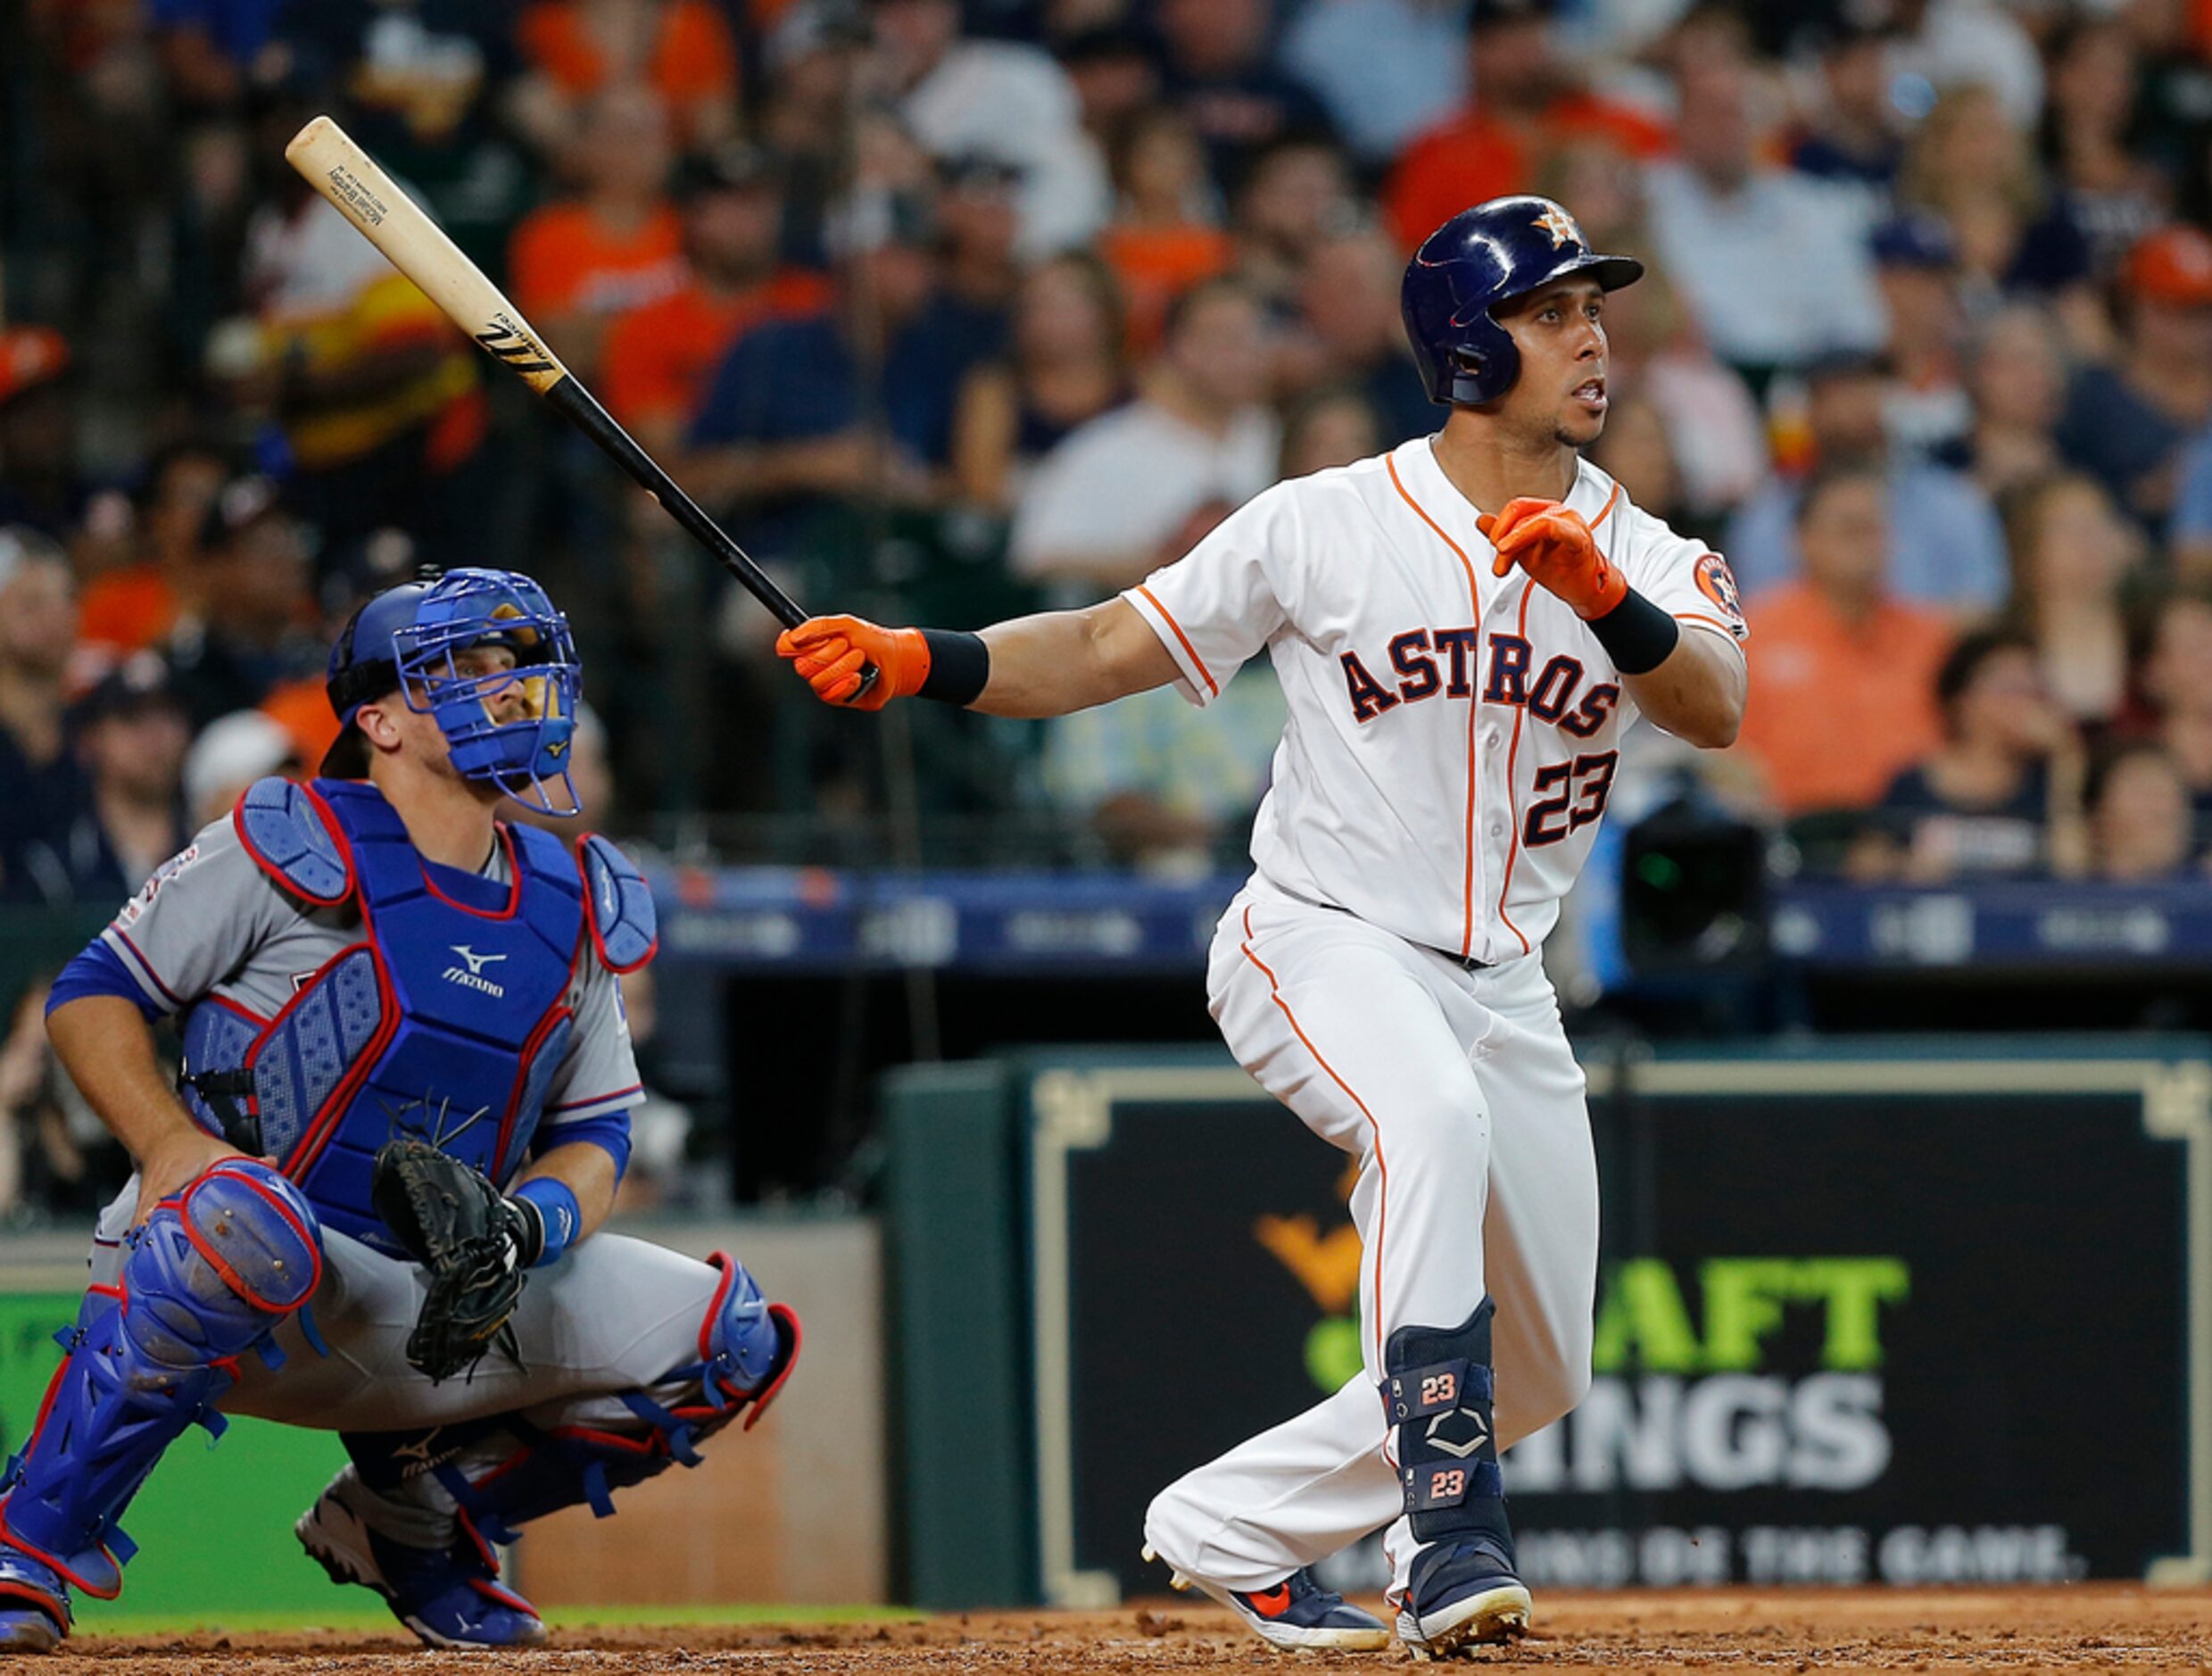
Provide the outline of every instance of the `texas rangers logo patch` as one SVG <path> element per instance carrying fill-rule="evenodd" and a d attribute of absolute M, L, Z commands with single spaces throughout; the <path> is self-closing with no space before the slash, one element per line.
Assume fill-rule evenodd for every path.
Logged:
<path fill-rule="evenodd" d="M 1716 606 L 1729 626 L 1741 635 L 1746 626 L 1736 584 L 1725 560 L 1718 553 L 1707 553 L 1698 560 L 1694 573 L 1695 582 L 1702 593 Z"/>

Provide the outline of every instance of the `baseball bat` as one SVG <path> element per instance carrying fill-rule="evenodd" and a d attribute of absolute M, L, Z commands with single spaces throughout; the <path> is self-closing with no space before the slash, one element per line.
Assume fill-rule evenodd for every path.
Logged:
<path fill-rule="evenodd" d="M 796 627 L 808 615 L 721 528 L 626 432 L 558 359 L 518 311 L 451 239 L 329 116 L 319 115 L 307 123 L 285 148 L 287 162 L 460 328 L 588 436 L 787 627 Z M 871 665 L 863 670 L 864 692 L 877 673 Z"/>

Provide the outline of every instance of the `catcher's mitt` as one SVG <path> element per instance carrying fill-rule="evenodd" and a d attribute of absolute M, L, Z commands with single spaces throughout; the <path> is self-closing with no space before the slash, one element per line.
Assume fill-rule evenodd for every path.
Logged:
<path fill-rule="evenodd" d="M 385 1143 L 375 1156 L 371 1203 L 392 1233 L 429 1274 L 426 1295 L 407 1346 L 408 1361 L 435 1382 L 470 1369 L 494 1348 L 518 1360 L 510 1318 L 521 1297 L 534 1232 L 525 1212 L 501 1193 L 482 1174 L 419 1139 L 399 1139 Z"/>

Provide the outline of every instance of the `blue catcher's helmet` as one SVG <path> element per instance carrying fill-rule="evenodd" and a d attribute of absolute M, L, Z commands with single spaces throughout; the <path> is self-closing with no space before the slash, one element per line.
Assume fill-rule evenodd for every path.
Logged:
<path fill-rule="evenodd" d="M 1520 351 L 1492 313 L 1497 305 L 1576 273 L 1586 272 L 1607 292 L 1625 286 L 1643 276 L 1644 265 L 1635 258 L 1594 253 L 1574 219 L 1556 202 L 1531 195 L 1493 199 L 1454 215 L 1425 239 L 1406 268 L 1401 292 L 1402 316 L 1424 384 L 1433 402 L 1482 405 L 1510 391 L 1520 371 Z"/>
<path fill-rule="evenodd" d="M 535 581 L 517 572 L 469 567 L 422 577 L 378 593 L 359 607 L 332 647 L 325 690 L 344 729 L 321 764 L 325 776 L 365 777 L 369 756 L 353 718 L 362 705 L 399 690 L 410 710 L 432 716 L 447 743 L 454 769 L 464 777 L 493 784 L 526 806 L 564 817 L 578 812 L 568 766 L 580 689 L 580 664 L 567 619 Z M 468 674 L 455 663 L 456 654 L 480 646 L 504 647 L 514 655 L 514 669 Z M 486 701 L 517 683 L 525 700 L 519 718 L 497 721 Z M 550 789 L 558 784 L 567 806 L 555 807 Z"/>

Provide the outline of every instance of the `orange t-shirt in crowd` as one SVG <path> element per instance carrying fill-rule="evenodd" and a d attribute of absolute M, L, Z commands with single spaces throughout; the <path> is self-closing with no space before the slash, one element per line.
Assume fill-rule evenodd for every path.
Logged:
<path fill-rule="evenodd" d="M 265 696 L 259 709 L 278 723 L 290 735 L 299 759 L 312 774 L 341 730 L 322 682 L 310 677 L 281 682 Z"/>
<path fill-rule="evenodd" d="M 612 415 L 629 427 L 645 420 L 685 420 L 697 410 L 716 368 L 739 336 L 763 321 L 813 314 L 831 305 L 834 289 L 826 276 L 802 269 L 785 269 L 761 285 L 727 296 L 715 296 L 695 282 L 622 315 L 610 328 L 601 356 L 601 394 Z"/>
<path fill-rule="evenodd" d="M 730 29 L 722 15 L 705 0 L 673 0 L 659 10 L 655 35 L 643 68 L 645 79 L 681 118 L 689 105 L 706 97 L 734 98 L 737 91 L 737 54 Z M 572 0 L 543 0 L 526 8 L 517 24 L 517 42 L 524 56 L 570 97 L 587 97 L 609 83 L 625 67 L 613 63 Z"/>
<path fill-rule="evenodd" d="M 104 648 L 120 659 L 164 641 L 177 620 L 179 607 L 176 593 L 156 565 L 136 564 L 101 575 L 87 585 L 79 599 L 79 641 Z"/>
<path fill-rule="evenodd" d="M 667 295 L 683 284 L 685 270 L 681 251 L 681 225 L 676 211 L 668 203 L 659 204 L 634 232 L 610 228 L 583 202 L 550 203 L 531 212 L 517 227 L 510 246 L 510 278 L 515 304 L 528 316 L 584 311 L 609 315 L 623 312 Z"/>
<path fill-rule="evenodd" d="M 1187 223 L 1169 228 L 1108 227 L 1099 236 L 1098 250 L 1119 280 L 1126 304 L 1131 350 L 1142 353 L 1157 344 L 1169 306 L 1177 296 L 1199 282 L 1228 270 L 1233 260 L 1233 243 L 1224 231 L 1205 224 Z"/>
<path fill-rule="evenodd" d="M 1582 137 L 1611 140 L 1630 156 L 1643 161 L 1663 153 L 1671 144 L 1668 129 L 1647 116 L 1581 91 L 1557 97 L 1538 121 L 1530 145 L 1518 130 L 1479 111 L 1461 114 L 1416 137 L 1403 153 L 1385 184 L 1382 198 L 1386 220 L 1404 250 L 1411 251 L 1453 215 L 1493 197 L 1530 191 L 1544 151 Z"/>
<path fill-rule="evenodd" d="M 1764 763 L 1776 804 L 1788 816 L 1816 809 L 1871 806 L 1897 774 L 1933 751 L 1941 742 L 1941 722 L 1934 693 L 1935 676 L 1953 641 L 1952 628 L 1941 616 L 1891 601 L 1883 602 L 1865 621 L 1851 624 L 1810 585 L 1801 580 L 1764 592 L 1747 604 L 1753 680 L 1738 743 Z"/>

